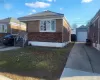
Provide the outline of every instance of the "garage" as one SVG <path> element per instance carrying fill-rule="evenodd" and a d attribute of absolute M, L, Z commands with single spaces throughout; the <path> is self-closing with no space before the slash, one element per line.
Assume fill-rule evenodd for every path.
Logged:
<path fill-rule="evenodd" d="M 78 32 L 77 35 L 77 41 L 81 42 L 79 41 L 84 42 L 85 42 L 87 38 L 87 32 Z"/>
<path fill-rule="evenodd" d="M 77 36 L 77 41 L 80 42 L 85 42 L 87 38 L 87 29 L 85 28 L 77 28 L 76 32 Z"/>

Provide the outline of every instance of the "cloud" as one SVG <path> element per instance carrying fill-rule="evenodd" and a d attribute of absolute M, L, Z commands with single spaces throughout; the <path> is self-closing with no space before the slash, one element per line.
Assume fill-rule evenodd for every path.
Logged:
<path fill-rule="evenodd" d="M 47 0 L 48 2 L 52 2 L 54 0 Z"/>
<path fill-rule="evenodd" d="M 50 6 L 50 4 L 48 3 L 36 1 L 36 2 L 29 3 L 25 3 L 26 6 L 33 8 L 45 8 Z"/>
<path fill-rule="evenodd" d="M 60 8 L 60 10 L 63 10 L 63 8 Z"/>
<path fill-rule="evenodd" d="M 34 13 L 37 11 L 34 9 L 31 11 Z"/>
<path fill-rule="evenodd" d="M 34 9 L 29 13 L 27 14 L 30 15 L 36 12 L 36 10 Z"/>
<path fill-rule="evenodd" d="M 27 14 L 29 15 L 34 14 L 30 12 L 30 13 Z"/>
<path fill-rule="evenodd" d="M 93 1 L 94 0 L 82 0 L 82 3 L 89 3 Z"/>
<path fill-rule="evenodd" d="M 10 10 L 12 7 L 12 5 L 8 3 L 6 3 L 5 5 L 4 3 L 4 7 L 6 10 Z"/>
<path fill-rule="evenodd" d="M 46 0 L 49 2 L 56 2 L 56 0 Z"/>

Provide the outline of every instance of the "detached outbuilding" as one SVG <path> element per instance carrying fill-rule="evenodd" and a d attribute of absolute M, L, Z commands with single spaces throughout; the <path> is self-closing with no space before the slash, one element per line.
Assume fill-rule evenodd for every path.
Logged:
<path fill-rule="evenodd" d="M 76 31 L 77 41 L 80 42 L 86 42 L 87 36 L 88 32 L 87 34 L 88 30 L 85 26 L 82 26 L 76 29 Z"/>
<path fill-rule="evenodd" d="M 45 11 L 38 13 L 23 17 L 17 18 L 21 21 L 25 22 L 27 25 L 28 39 L 28 43 L 34 46 L 41 46 L 56 47 L 63 47 L 68 44 L 71 40 L 71 30 L 70 26 L 68 22 L 64 16 L 64 14 L 54 12 L 50 11 Z"/>

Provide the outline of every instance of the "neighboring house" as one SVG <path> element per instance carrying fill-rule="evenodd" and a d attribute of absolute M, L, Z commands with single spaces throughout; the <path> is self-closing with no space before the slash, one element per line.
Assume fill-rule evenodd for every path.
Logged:
<path fill-rule="evenodd" d="M 78 28 L 76 30 L 77 41 L 80 42 L 86 42 L 87 36 L 88 28 L 82 25 L 83 26 L 81 26 Z"/>
<path fill-rule="evenodd" d="M 25 22 L 27 24 L 27 28 L 28 36 L 29 44 L 33 45 L 34 46 L 41 46 L 56 47 L 63 47 L 68 44 L 71 40 L 71 29 L 69 24 L 66 19 L 65 20 L 64 14 L 52 12 L 53 11 L 45 11 L 43 12 L 38 13 L 31 15 L 28 16 L 17 18 L 21 21 Z"/>
<path fill-rule="evenodd" d="M 22 32 L 26 32 L 26 24 L 22 22 L 19 21 L 19 20 L 12 18 L 8 18 L 0 20 L 0 37 L 4 37 L 3 36 L 8 34 L 17 35 Z"/>
<path fill-rule="evenodd" d="M 92 40 L 93 46 L 94 47 L 99 50 L 100 50 L 100 9 L 92 19 L 88 25 L 89 29 L 88 30 L 88 38 Z"/>

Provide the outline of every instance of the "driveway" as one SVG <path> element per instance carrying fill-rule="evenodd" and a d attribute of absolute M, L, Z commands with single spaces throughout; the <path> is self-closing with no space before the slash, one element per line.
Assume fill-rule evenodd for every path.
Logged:
<path fill-rule="evenodd" d="M 85 78 L 85 80 L 99 80 L 100 78 L 99 73 L 100 75 L 100 52 L 95 49 L 96 48 L 85 46 L 85 44 L 83 43 L 75 43 L 75 44 L 70 54 L 64 70 L 61 77 L 61 80 L 66 80 L 67 78 L 67 80 L 80 80 L 80 79 L 82 80 L 82 77 Z M 80 78 L 78 79 L 75 78 L 75 79 L 68 79 L 70 76 L 72 78 L 72 76 Z M 89 79 L 84 77 L 87 77 L 85 76 L 89 77 Z M 65 78 L 66 78 L 66 79 L 62 79 Z M 80 75 L 81 77 L 79 77 Z"/>

